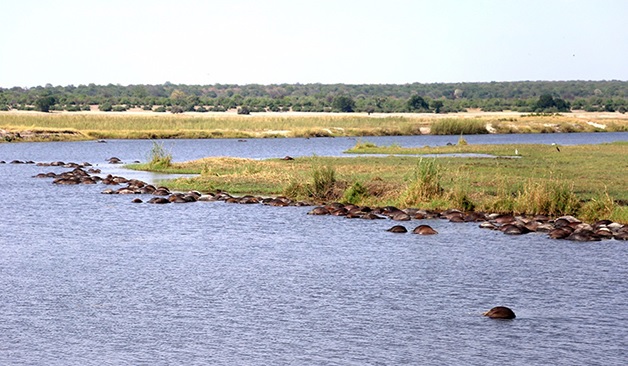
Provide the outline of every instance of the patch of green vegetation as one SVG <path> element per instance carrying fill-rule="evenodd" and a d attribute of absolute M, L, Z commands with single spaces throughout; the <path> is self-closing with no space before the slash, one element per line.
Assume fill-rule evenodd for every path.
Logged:
<path fill-rule="evenodd" d="M 196 189 L 201 191 L 222 190 L 237 194 L 285 195 L 295 199 L 318 201 L 340 200 L 356 204 L 382 206 L 390 205 L 440 209 L 453 208 L 494 212 L 539 213 L 553 215 L 570 214 L 591 220 L 606 218 L 628 224 L 628 208 L 622 204 L 628 200 L 625 184 L 628 179 L 628 142 L 606 144 L 573 146 L 562 146 L 559 153 L 552 145 L 472 145 L 429 148 L 429 152 L 471 152 L 505 156 L 513 154 L 517 148 L 520 158 L 465 158 L 445 157 L 429 159 L 408 156 L 364 157 L 305 157 L 287 161 L 277 159 L 261 160 L 226 158 L 209 158 L 183 163 L 173 163 L 167 170 L 174 173 L 198 173 L 199 177 L 173 180 L 167 183 L 170 188 L 182 190 Z"/>
<path fill-rule="evenodd" d="M 455 135 L 488 134 L 489 132 L 486 127 L 486 122 L 481 120 L 473 119 L 451 118 L 443 118 L 435 121 L 431 126 L 431 135 Z"/>

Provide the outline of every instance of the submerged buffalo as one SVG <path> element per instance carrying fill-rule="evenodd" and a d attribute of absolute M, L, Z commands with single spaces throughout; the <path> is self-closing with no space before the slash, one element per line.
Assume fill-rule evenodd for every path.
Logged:
<path fill-rule="evenodd" d="M 483 314 L 483 315 L 493 319 L 512 319 L 516 318 L 514 311 L 507 307 L 503 306 L 497 306 L 484 313 Z"/>
<path fill-rule="evenodd" d="M 433 235 L 438 234 L 438 232 L 428 225 L 418 225 L 412 232 L 412 233 L 422 235 Z"/>

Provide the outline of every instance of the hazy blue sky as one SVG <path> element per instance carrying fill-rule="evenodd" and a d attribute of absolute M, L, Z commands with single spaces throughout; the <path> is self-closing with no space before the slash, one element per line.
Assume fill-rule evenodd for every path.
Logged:
<path fill-rule="evenodd" d="M 195 84 L 234 83 L 388 83 L 541 80 L 628 80 L 628 0 L 380 0 L 310 0 L 226 0 L 214 1 L 176 0 L 8 0 L 3 2 L 0 12 L 0 87 L 83 84 L 160 84 L 165 82 Z"/>

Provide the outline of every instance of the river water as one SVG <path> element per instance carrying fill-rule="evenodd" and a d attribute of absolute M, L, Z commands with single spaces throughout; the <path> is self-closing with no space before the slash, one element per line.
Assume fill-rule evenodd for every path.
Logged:
<path fill-rule="evenodd" d="M 132 204 L 129 195 L 102 195 L 103 185 L 55 186 L 50 179 L 31 178 L 37 173 L 67 169 L 23 164 L 0 164 L 0 365 L 398 365 L 624 365 L 628 357 L 628 246 L 616 240 L 587 243 L 554 241 L 539 233 L 516 237 L 478 228 L 476 224 L 454 224 L 440 219 L 426 222 L 440 232 L 430 237 L 385 232 L 393 223 L 387 220 L 350 220 L 338 217 L 305 215 L 311 207 L 276 207 L 203 202 L 164 205 Z M 355 144 L 355 139 L 220 140 L 179 140 L 162 142 L 178 161 L 218 155 L 256 158 L 311 155 L 338 155 Z M 147 173 L 125 171 L 104 161 L 114 155 L 125 161 L 147 160 L 151 141 L 114 141 L 101 144 L 94 142 L 0 144 L 0 160 L 68 161 L 97 163 L 103 171 L 150 180 L 161 178 Z M 628 140 L 628 134 L 514 135 L 467 136 L 468 143 L 544 143 L 573 144 Z M 380 145 L 431 146 L 457 141 L 457 137 L 418 136 L 367 139 Z M 518 314 L 514 321 L 497 321 L 480 315 L 497 304 L 509 306 Z M 420 222 L 404 223 L 410 229 Z"/>

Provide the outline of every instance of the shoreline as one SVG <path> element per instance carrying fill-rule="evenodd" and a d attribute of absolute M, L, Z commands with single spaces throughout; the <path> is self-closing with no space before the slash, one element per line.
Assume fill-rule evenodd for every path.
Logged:
<path fill-rule="evenodd" d="M 394 113 L 390 114 L 290 112 L 268 112 L 239 115 L 235 111 L 202 113 L 190 112 L 178 114 L 149 112 L 140 110 L 123 112 L 62 112 L 6 111 L 0 112 L 0 141 L 61 141 L 115 139 L 182 139 L 317 137 L 405 136 L 434 134 L 433 128 L 438 125 L 449 124 L 453 129 L 437 133 L 450 135 L 471 134 L 463 132 L 466 125 L 481 125 L 474 133 L 505 134 L 555 133 L 566 132 L 628 132 L 628 115 L 615 112 L 579 112 L 560 114 L 528 114 L 517 112 L 484 112 L 471 110 L 464 113 L 438 114 L 428 113 Z"/>

